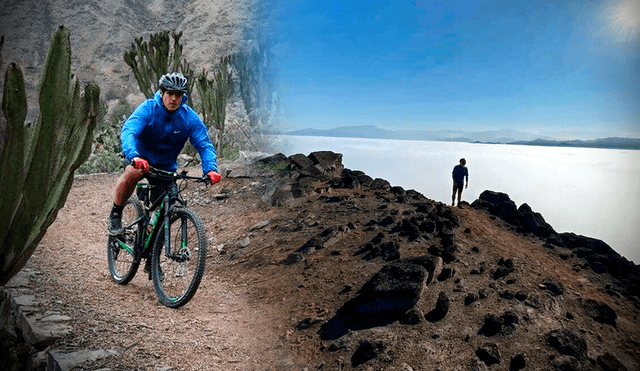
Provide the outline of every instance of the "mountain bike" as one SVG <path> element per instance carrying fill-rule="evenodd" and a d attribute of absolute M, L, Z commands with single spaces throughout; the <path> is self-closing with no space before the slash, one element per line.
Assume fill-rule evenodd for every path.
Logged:
<path fill-rule="evenodd" d="M 178 173 L 161 170 L 152 167 L 146 177 L 148 182 L 139 182 L 136 187 L 136 193 L 127 200 L 122 215 L 123 234 L 109 236 L 107 250 L 108 265 L 111 277 L 117 284 L 126 285 L 133 279 L 142 260 L 146 259 L 145 269 L 153 281 L 155 290 L 160 302 L 167 307 L 176 308 L 183 306 L 193 297 L 203 276 L 206 262 L 207 244 L 204 225 L 196 213 L 187 207 L 187 201 L 179 194 L 187 188 L 188 181 L 208 183 L 208 177 L 189 177 L 186 172 Z M 178 179 L 183 181 L 178 186 Z"/>

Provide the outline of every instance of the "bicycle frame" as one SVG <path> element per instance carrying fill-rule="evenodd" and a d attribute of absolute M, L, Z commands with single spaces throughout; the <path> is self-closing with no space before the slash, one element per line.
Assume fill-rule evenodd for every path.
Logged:
<path fill-rule="evenodd" d="M 160 231 L 159 225 L 164 225 L 165 255 L 172 258 L 184 258 L 170 253 L 171 249 L 171 243 L 170 218 L 172 208 L 178 205 L 182 207 L 186 207 L 187 201 L 179 197 L 179 190 L 175 180 L 180 179 L 187 179 L 199 181 L 203 181 L 205 177 L 199 178 L 152 168 L 152 171 L 161 176 L 167 178 L 171 177 L 172 181 L 155 202 L 151 203 L 151 189 L 157 186 L 149 183 L 138 183 L 136 186 L 136 193 L 143 204 L 144 215 L 123 228 L 127 229 L 137 227 L 138 229 L 137 239 L 134 243 L 133 248 L 120 239 L 117 240 L 120 246 L 130 254 L 133 255 L 136 260 L 140 260 L 147 252 L 151 250 Z M 181 232 L 181 240 L 185 242 L 187 234 L 186 225 L 183 225 Z M 154 215 L 154 219 L 151 220 L 151 212 L 157 211 Z M 146 229 L 151 221 L 151 230 Z M 161 219 L 164 223 L 158 223 Z M 172 194 L 174 190 L 176 194 Z"/>
<path fill-rule="evenodd" d="M 112 279 L 118 284 L 125 285 L 133 279 L 142 260 L 146 259 L 145 268 L 161 303 L 166 306 L 176 308 L 186 304 L 193 297 L 204 274 L 207 254 L 206 231 L 202 221 L 195 212 L 186 207 L 188 202 L 179 194 L 186 189 L 187 183 L 178 183 L 177 180 L 193 180 L 197 182 L 208 182 L 208 178 L 204 176 L 200 178 L 188 176 L 185 171 L 179 174 L 152 168 L 147 182 L 136 184 L 136 193 L 138 197 L 132 197 L 127 200 L 127 220 L 124 233 L 118 236 L 110 236 L 107 249 L 108 264 Z M 123 251 L 123 256 L 118 259 L 119 251 Z"/>

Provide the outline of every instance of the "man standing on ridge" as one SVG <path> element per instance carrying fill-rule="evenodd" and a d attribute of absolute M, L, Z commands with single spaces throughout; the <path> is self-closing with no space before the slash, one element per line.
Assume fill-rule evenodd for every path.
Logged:
<path fill-rule="evenodd" d="M 463 157 L 459 161 L 459 165 L 455 166 L 452 173 L 453 185 L 452 206 L 456 205 L 455 204 L 456 193 L 457 191 L 458 203 L 458 207 L 460 207 L 461 196 L 463 189 L 468 187 L 468 170 L 466 166 L 466 161 Z M 465 177 L 466 179 L 466 185 L 465 182 Z"/>
<path fill-rule="evenodd" d="M 137 183 L 147 174 L 150 166 L 169 171 L 175 171 L 177 167 L 177 157 L 188 139 L 198 151 L 202 160 L 202 169 L 213 185 L 221 180 L 218 170 L 216 153 L 205 126 L 193 109 L 186 104 L 188 81 L 182 74 L 174 72 L 163 75 L 159 80 L 159 88 L 154 97 L 140 104 L 123 124 L 121 134 L 121 142 L 127 166 L 117 182 L 113 206 L 108 221 L 108 232 L 112 235 L 122 234 L 121 218 L 124 206 L 134 191 Z"/>

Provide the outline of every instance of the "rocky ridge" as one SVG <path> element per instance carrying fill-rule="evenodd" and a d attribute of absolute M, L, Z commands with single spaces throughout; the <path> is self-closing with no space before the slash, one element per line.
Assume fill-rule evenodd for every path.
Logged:
<path fill-rule="evenodd" d="M 13 308 L 39 307 L 39 323 L 48 315 L 63 332 L 43 344 L 30 340 L 32 346 L 41 351 L 39 359 L 78 355 L 79 361 L 66 369 L 144 369 L 143 364 L 165 365 L 165 369 L 196 369 L 194 357 L 206 363 L 206 369 L 317 370 L 367 369 L 376 370 L 483 370 L 487 369 L 630 370 L 640 369 L 640 329 L 638 292 L 639 268 L 614 252 L 602 241 L 569 233 L 559 234 L 525 204 L 517 208 L 506 194 L 485 190 L 477 201 L 456 209 L 359 171 L 343 168 L 341 153 L 317 152 L 306 155 L 257 157 L 222 164 L 225 181 L 217 188 L 190 191 L 191 206 L 202 216 L 215 207 L 216 215 L 204 219 L 208 230 L 216 233 L 214 252 L 207 267 L 210 279 L 228 281 L 257 308 L 273 308 L 265 315 L 277 340 L 264 346 L 287 351 L 279 357 L 227 360 L 213 343 L 208 350 L 193 349 L 184 356 L 154 356 L 145 361 L 144 345 L 133 354 L 113 339 L 111 332 L 93 328 L 95 340 L 87 340 L 91 321 L 60 300 L 44 304 L 33 291 L 33 284 L 17 285 L 22 295 L 11 299 Z M 159 316 L 176 315 L 181 324 L 201 321 L 211 296 L 203 286 L 192 303 L 178 312 L 159 307 Z M 23 273 L 47 287 L 49 299 L 63 294 L 39 270 L 46 270 L 45 258 L 58 260 L 44 252 Z M 168 336 L 139 317 L 132 318 L 137 332 Z M 82 177 L 74 186 L 76 200 L 97 181 Z M 104 322 L 111 323 L 110 309 L 93 303 L 88 310 L 101 313 Z M 91 293 L 94 284 L 90 279 L 83 290 Z M 65 229 L 64 222 L 53 225 L 52 236 L 57 228 Z M 77 293 L 87 303 L 96 298 Z M 247 313 L 246 321 L 255 322 L 259 319 Z M 131 304 L 132 311 L 147 301 Z M 54 240 L 45 238 L 44 244 L 55 245 Z"/>

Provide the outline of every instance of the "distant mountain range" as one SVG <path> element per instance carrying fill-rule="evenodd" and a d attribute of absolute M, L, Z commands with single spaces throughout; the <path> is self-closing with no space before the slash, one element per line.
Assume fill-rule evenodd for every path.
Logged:
<path fill-rule="evenodd" d="M 640 139 L 622 138 L 615 137 L 591 140 L 554 140 L 548 137 L 540 137 L 529 133 L 506 129 L 501 130 L 474 132 L 455 130 L 402 130 L 392 131 L 379 128 L 375 126 L 344 126 L 331 129 L 305 129 L 283 133 L 285 135 L 362 138 L 437 141 L 506 144 L 545 146 L 578 147 L 595 148 L 626 149 L 640 149 Z"/>

